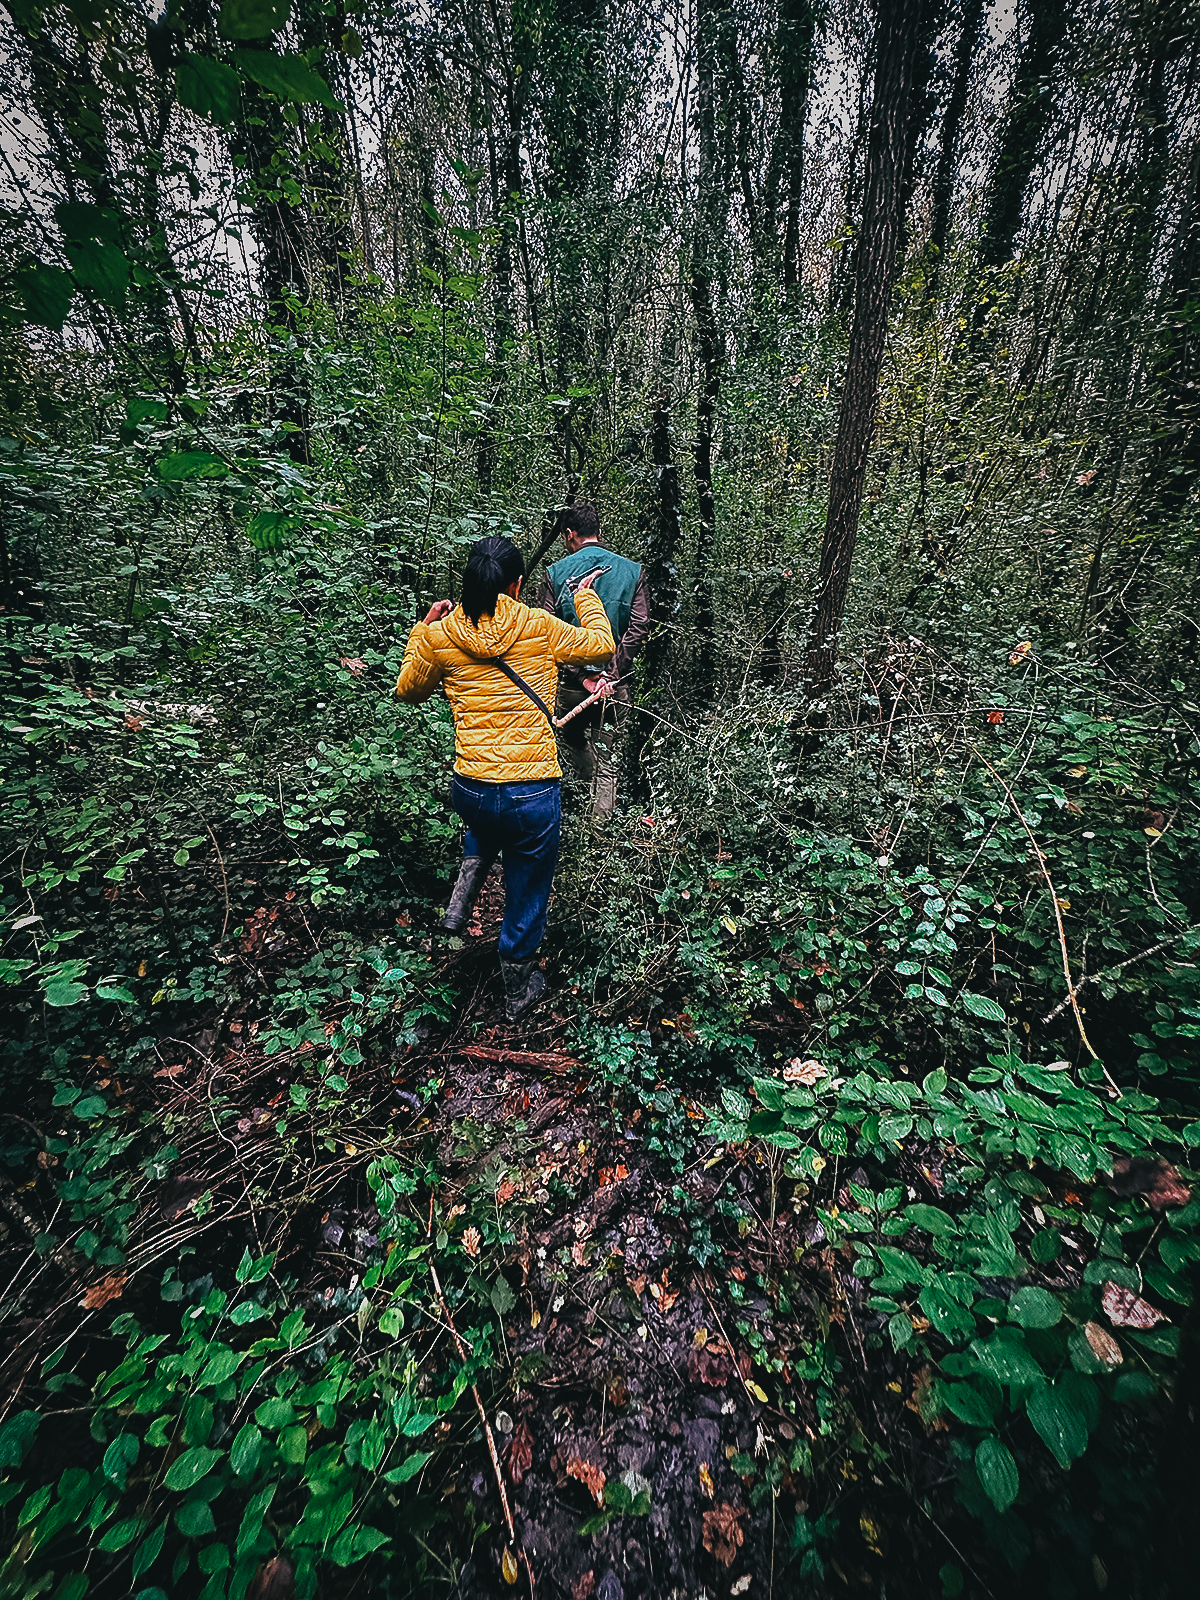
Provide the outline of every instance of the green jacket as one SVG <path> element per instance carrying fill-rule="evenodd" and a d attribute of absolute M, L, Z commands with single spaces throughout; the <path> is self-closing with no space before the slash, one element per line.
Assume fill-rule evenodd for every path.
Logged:
<path fill-rule="evenodd" d="M 556 614 L 564 621 L 579 627 L 571 590 L 568 586 L 570 580 L 581 578 L 596 567 L 606 568 L 593 586 L 605 608 L 614 638 L 618 643 L 629 627 L 633 597 L 642 573 L 641 565 L 606 548 L 590 545 L 550 565 L 546 572 L 552 586 Z"/>

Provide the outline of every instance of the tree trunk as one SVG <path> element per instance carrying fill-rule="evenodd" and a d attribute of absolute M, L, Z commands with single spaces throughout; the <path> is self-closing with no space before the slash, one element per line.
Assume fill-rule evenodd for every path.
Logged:
<path fill-rule="evenodd" d="M 809 636 L 806 673 L 810 695 L 816 699 L 831 686 L 848 591 L 871 440 L 878 407 L 878 382 L 885 345 L 889 305 L 898 267 L 904 228 L 903 197 L 912 154 L 914 81 L 925 16 L 925 0 L 882 0 L 877 23 L 874 89 L 867 154 L 863 215 L 855 250 L 855 295 L 852 333 L 830 480 L 829 503 L 816 590 L 817 605 Z"/>
<path fill-rule="evenodd" d="M 672 632 L 678 624 L 683 603 L 678 568 L 680 528 L 680 483 L 672 448 L 670 396 L 664 392 L 657 400 L 651 421 L 649 444 L 656 480 L 657 495 L 645 518 L 646 546 L 646 578 L 655 625 L 646 648 L 647 673 L 651 684 L 661 684 L 671 654 Z"/>
<path fill-rule="evenodd" d="M 1021 218 L 1023 198 L 1033 172 L 1042 139 L 1056 106 L 1055 69 L 1067 21 L 1064 0 L 1030 0 L 1027 19 L 1028 32 L 1014 77 L 995 163 L 989 182 L 984 216 L 981 260 L 985 266 L 998 266 L 1013 258 Z"/>
<path fill-rule="evenodd" d="M 714 569 L 716 550 L 716 511 L 712 479 L 714 438 L 723 359 L 723 349 L 714 306 L 715 263 L 720 249 L 724 196 L 717 146 L 717 67 L 725 18 L 721 0 L 698 0 L 696 27 L 697 80 L 696 111 L 698 156 L 696 217 L 693 231 L 689 288 L 697 329 L 697 350 L 700 373 L 694 463 L 699 521 L 692 589 L 696 649 L 692 672 L 693 700 L 707 705 L 713 693 L 715 634 Z"/>
<path fill-rule="evenodd" d="M 938 290 L 942 263 L 949 239 L 954 183 L 962 125 L 966 108 L 971 71 L 982 30 L 984 8 L 983 0 L 963 0 L 961 26 L 956 51 L 950 92 L 942 122 L 938 163 L 932 188 L 932 218 L 930 236 L 929 298 L 935 298 Z"/>
<path fill-rule="evenodd" d="M 815 46 L 816 8 L 809 0 L 782 0 L 778 32 L 780 56 L 781 102 L 780 138 L 786 185 L 786 204 L 783 244 L 783 280 L 787 304 L 794 304 L 800 282 L 800 212 L 803 188 L 806 123 Z"/>

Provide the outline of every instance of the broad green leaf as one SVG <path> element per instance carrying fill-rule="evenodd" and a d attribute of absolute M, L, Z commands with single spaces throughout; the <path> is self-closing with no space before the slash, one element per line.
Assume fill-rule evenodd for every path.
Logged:
<path fill-rule="evenodd" d="M 218 24 L 220 32 L 227 38 L 240 40 L 261 38 L 284 27 L 290 16 L 291 0 L 223 0 Z"/>
<path fill-rule="evenodd" d="M 958 1225 L 950 1215 L 940 1208 L 925 1204 L 915 1204 L 907 1207 L 903 1214 L 904 1218 L 914 1226 L 924 1231 L 941 1236 L 958 1233 Z"/>
<path fill-rule="evenodd" d="M 202 1499 L 185 1502 L 176 1512 L 174 1519 L 179 1530 L 188 1538 L 199 1538 L 215 1531 L 215 1522 L 211 1508 L 207 1500 Z"/>
<path fill-rule="evenodd" d="M 139 1534 L 144 1526 L 143 1520 L 139 1517 L 131 1517 L 118 1522 L 108 1529 L 99 1541 L 99 1549 L 109 1553 L 117 1552 L 133 1541 Z"/>
<path fill-rule="evenodd" d="M 1062 1241 L 1061 1235 L 1056 1229 L 1048 1228 L 1037 1232 L 1030 1242 L 1029 1253 L 1034 1262 L 1045 1264 L 1057 1259 L 1061 1251 Z"/>
<path fill-rule="evenodd" d="M 239 1477 L 246 1477 L 253 1473 L 258 1462 L 263 1443 L 263 1436 L 260 1430 L 252 1423 L 247 1422 L 238 1433 L 231 1448 L 230 1457 L 233 1470 Z"/>
<path fill-rule="evenodd" d="M 187 1490 L 210 1472 L 225 1452 L 206 1446 L 198 1446 L 187 1451 L 174 1461 L 167 1470 L 164 1480 L 168 1488 L 177 1491 Z"/>
<path fill-rule="evenodd" d="M 238 1558 L 255 1543 L 262 1526 L 266 1511 L 271 1504 L 278 1484 L 272 1483 L 255 1495 L 249 1502 L 244 1513 L 237 1538 L 236 1553 Z"/>
<path fill-rule="evenodd" d="M 271 511 L 260 511 L 250 519 L 246 529 L 247 537 L 255 548 L 266 551 L 280 548 L 286 535 L 295 530 L 300 524 L 299 518 Z"/>
<path fill-rule="evenodd" d="M 74 1572 L 65 1576 L 53 1594 L 52 1600 L 82 1600 L 88 1589 L 90 1580 L 86 1574 L 78 1572 Z"/>
<path fill-rule="evenodd" d="M 394 1485 L 403 1484 L 419 1473 L 426 1463 L 432 1456 L 432 1452 L 416 1452 L 406 1458 L 400 1466 L 384 1474 L 384 1481 Z"/>
<path fill-rule="evenodd" d="M 1054 1326 L 1062 1319 L 1062 1305 L 1056 1297 L 1044 1289 L 1034 1286 L 1026 1286 L 1019 1289 L 1009 1301 L 1008 1317 L 1026 1329 L 1042 1329 Z"/>
<path fill-rule="evenodd" d="M 889 1338 L 895 1351 L 899 1351 L 905 1348 L 913 1341 L 913 1330 L 911 1320 L 906 1313 L 900 1311 L 895 1313 L 890 1317 L 887 1325 Z"/>
<path fill-rule="evenodd" d="M 981 1369 L 1003 1384 L 1019 1387 L 1044 1382 L 1044 1374 L 1040 1366 L 1027 1349 L 1023 1336 L 1014 1330 L 999 1330 L 987 1340 L 975 1339 L 970 1347 Z"/>
<path fill-rule="evenodd" d="M 67 253 L 76 279 L 107 302 L 120 303 L 125 297 L 129 279 L 129 265 L 123 253 L 116 245 L 95 240 L 67 244 Z"/>
<path fill-rule="evenodd" d="M 218 479 L 228 476 L 229 469 L 226 463 L 218 457 L 203 451 L 186 451 L 173 454 L 158 460 L 157 471 L 160 479 L 167 482 L 200 479 Z"/>
<path fill-rule="evenodd" d="M 506 1278 L 502 1274 L 497 1277 L 492 1287 L 490 1297 L 492 1305 L 499 1316 L 506 1316 L 513 1310 L 517 1303 L 517 1298 Z"/>
<path fill-rule="evenodd" d="M 56 978 L 45 984 L 44 997 L 47 1004 L 62 1008 L 68 1008 L 78 1003 L 86 994 L 86 987 L 76 982 L 62 978 Z"/>
<path fill-rule="evenodd" d="M 149 1570 L 161 1551 L 167 1526 L 165 1520 L 152 1531 L 134 1553 L 132 1567 L 132 1577 L 136 1580 Z"/>
<path fill-rule="evenodd" d="M 990 1426 L 994 1419 L 994 1409 L 988 1398 L 979 1388 L 968 1382 L 946 1384 L 941 1391 L 944 1407 L 961 1421 L 978 1426 Z"/>
<path fill-rule="evenodd" d="M 40 1414 L 32 1409 L 12 1414 L 0 1427 L 0 1467 L 16 1468 L 20 1466 L 36 1435 L 41 1419 Z"/>
<path fill-rule="evenodd" d="M 233 123 L 238 114 L 240 99 L 240 84 L 236 72 L 226 64 L 203 56 L 185 53 L 178 62 L 176 69 L 177 98 L 182 106 L 220 125 Z"/>
<path fill-rule="evenodd" d="M 136 1003 L 136 997 L 125 987 L 118 985 L 99 983 L 95 992 L 98 999 L 108 1001 L 115 1001 L 128 1004 Z"/>
<path fill-rule="evenodd" d="M 303 104 L 320 103 L 331 109 L 337 109 L 337 104 L 325 79 L 310 67 L 302 56 L 297 54 L 279 55 L 271 51 L 242 49 L 237 52 L 237 63 L 243 73 L 264 88 L 290 103 Z"/>
<path fill-rule="evenodd" d="M 295 1418 L 295 1409 L 291 1401 L 281 1397 L 274 1397 L 261 1403 L 255 1411 L 255 1421 L 263 1428 L 277 1429 L 289 1425 Z"/>
<path fill-rule="evenodd" d="M 973 1333 L 975 1329 L 975 1317 L 960 1305 L 943 1290 L 934 1284 L 922 1289 L 918 1298 L 921 1307 L 939 1333 L 948 1336 L 958 1333 Z"/>
<path fill-rule="evenodd" d="M 980 1441 L 975 1454 L 975 1466 L 981 1485 L 998 1512 L 1005 1512 L 1015 1500 L 1019 1487 L 1019 1474 L 1014 1458 L 1006 1445 L 992 1434 Z"/>
<path fill-rule="evenodd" d="M 299 1424 L 283 1429 L 278 1438 L 278 1446 L 281 1458 L 289 1464 L 298 1466 L 304 1463 L 307 1453 L 307 1436 L 305 1428 Z"/>
<path fill-rule="evenodd" d="M 943 1068 L 937 1068 L 926 1077 L 923 1084 L 923 1092 L 928 1097 L 936 1097 L 943 1094 L 947 1085 L 947 1075 Z"/>
<path fill-rule="evenodd" d="M 74 285 L 69 274 L 60 268 L 38 264 L 20 269 L 14 276 L 16 290 L 29 322 L 56 330 L 61 329 L 65 321 L 74 291 Z"/>
<path fill-rule="evenodd" d="M 137 1462 L 139 1451 L 139 1441 L 136 1435 L 129 1433 L 122 1433 L 115 1438 L 106 1450 L 102 1463 L 104 1475 L 119 1488 L 123 1490 L 126 1486 L 129 1469 Z"/>
<path fill-rule="evenodd" d="M 269 1274 L 275 1260 L 275 1254 L 273 1253 L 252 1259 L 247 1248 L 236 1270 L 236 1278 L 239 1283 L 257 1283 Z"/>
<path fill-rule="evenodd" d="M 1003 1022 L 1007 1018 L 1004 1009 L 995 1001 L 990 998 L 964 990 L 959 997 L 968 1012 L 984 1020 L 995 1022 Z"/>
<path fill-rule="evenodd" d="M 1060 1385 L 1047 1384 L 1035 1390 L 1027 1399 L 1026 1410 L 1029 1420 L 1061 1467 L 1068 1469 L 1073 1460 L 1082 1455 L 1087 1448 L 1088 1430 L 1082 1413 L 1063 1391 Z"/>
<path fill-rule="evenodd" d="M 91 1120 L 103 1114 L 107 1109 L 107 1103 L 101 1096 L 91 1096 L 77 1102 L 73 1109 L 73 1114 L 83 1120 Z"/>

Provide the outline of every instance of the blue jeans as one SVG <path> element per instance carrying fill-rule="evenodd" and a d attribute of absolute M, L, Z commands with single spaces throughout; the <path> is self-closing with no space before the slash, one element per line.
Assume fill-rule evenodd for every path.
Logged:
<path fill-rule="evenodd" d="M 559 848 L 561 821 L 561 787 L 558 779 L 506 784 L 489 783 L 454 775 L 450 801 L 467 826 L 463 856 L 504 857 L 505 913 L 498 944 L 500 957 L 512 961 L 525 961 L 537 954 L 545 929 L 549 896 Z"/>

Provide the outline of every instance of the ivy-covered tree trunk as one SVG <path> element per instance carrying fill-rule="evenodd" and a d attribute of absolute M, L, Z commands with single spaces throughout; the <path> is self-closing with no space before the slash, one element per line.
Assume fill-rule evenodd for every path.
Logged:
<path fill-rule="evenodd" d="M 913 144 L 913 90 L 927 9 L 921 0 L 883 0 L 878 14 L 873 98 L 870 115 L 863 213 L 855 249 L 853 323 L 830 480 L 829 501 L 816 588 L 816 606 L 807 647 L 806 678 L 810 697 L 820 698 L 832 683 L 856 543 L 869 452 L 878 406 L 879 377 L 885 345 L 889 307 L 904 229 L 903 203 Z"/>

